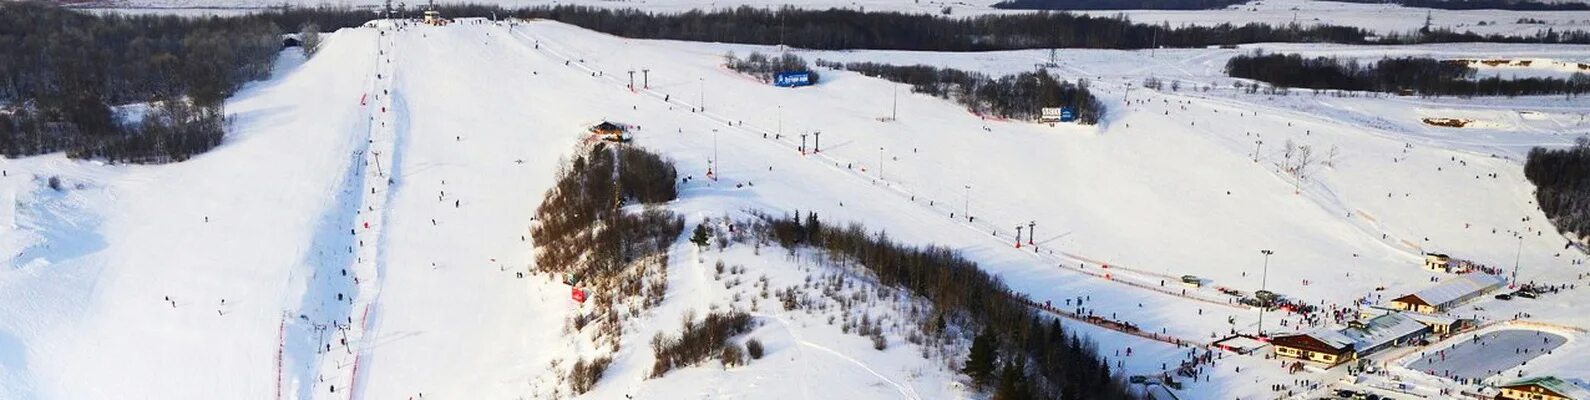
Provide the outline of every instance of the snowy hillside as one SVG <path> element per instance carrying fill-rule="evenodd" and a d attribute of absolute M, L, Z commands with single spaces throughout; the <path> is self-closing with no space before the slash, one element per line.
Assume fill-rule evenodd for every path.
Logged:
<path fill-rule="evenodd" d="M 534 244 L 525 239 L 537 204 L 592 122 L 607 120 L 633 125 L 636 144 L 671 157 L 690 180 L 668 208 L 695 222 L 730 213 L 816 211 L 829 221 L 859 221 L 904 243 L 949 245 L 1033 300 L 1067 312 L 1080 308 L 1143 328 L 1134 336 L 1069 318 L 1065 325 L 1088 335 L 1125 374 L 1159 374 L 1230 330 L 1254 331 L 1260 314 L 1213 289 L 1272 290 L 1311 304 L 1338 305 L 1400 297 L 1448 276 L 1421 269 L 1421 252 L 1439 252 L 1510 271 L 1519 259 L 1519 282 L 1583 284 L 1586 268 L 1534 206 L 1519 158 L 1533 145 L 1561 146 L 1590 131 L 1587 100 L 1562 98 L 1470 99 L 1246 93 L 1220 72 L 1227 58 L 1248 49 L 1128 51 L 1060 50 L 1054 74 L 1067 79 L 1087 78 L 1110 109 L 1097 127 L 983 120 L 950 102 L 899 90 L 898 120 L 889 122 L 896 84 L 852 73 L 824 70 L 822 84 L 800 89 L 775 88 L 721 67 L 723 53 L 776 52 L 769 47 L 630 40 L 545 21 L 508 25 L 469 20 L 448 26 L 394 29 L 387 23 L 336 32 L 315 58 L 285 51 L 273 79 L 250 85 L 227 104 L 234 126 L 223 146 L 190 161 L 162 166 L 105 166 L 55 155 L 1 160 L 0 266 L 0 398 L 467 398 L 531 398 L 553 391 L 552 364 L 587 354 L 565 329 L 565 318 L 580 306 L 553 276 L 517 276 L 530 266 Z M 749 334 L 767 343 L 768 357 L 743 367 L 697 366 L 647 380 L 652 335 L 676 330 L 685 311 L 748 305 L 751 290 L 710 277 L 715 262 L 746 266 L 746 281 L 766 274 L 778 287 L 833 270 L 741 246 L 699 253 L 682 241 L 670 250 L 670 290 L 664 304 L 625 324 L 622 349 L 589 398 L 975 398 L 948 364 L 900 342 L 881 352 L 814 313 L 759 311 L 765 323 Z M 1526 312 L 1530 322 L 1562 326 L 1569 344 L 1527 367 L 1574 364 L 1590 318 L 1575 309 L 1590 292 L 1578 287 L 1532 300 L 1480 301 L 1458 311 L 1498 322 Z M 1289 375 L 1259 356 L 1225 355 L 1179 398 L 1251 398 L 1299 378 L 1334 382 L 1340 370 Z M 1394 53 L 1473 58 L 1507 57 L 1586 62 L 1590 46 L 1462 45 L 1390 47 L 1258 45 L 1266 50 L 1363 57 Z M 1048 52 L 941 53 L 849 51 L 796 53 L 808 59 L 938 65 L 999 74 L 1031 70 Z M 1286 141 L 1336 153 L 1301 182 L 1280 168 Z M 1302 331 L 1297 315 L 1266 315 L 1265 332 Z M 1429 127 L 1421 117 L 1459 117 L 1485 121 L 1470 128 Z M 816 154 L 800 154 L 801 135 L 820 132 L 825 140 Z M 1034 243 L 1015 248 L 1015 230 L 1035 223 Z M 1142 88 L 1148 76 L 1176 83 L 1177 90 Z M 1211 284 L 1185 290 L 1176 279 L 1195 274 Z M 1562 367 L 1565 378 L 1590 379 L 1584 368 Z M 1261 248 L 1275 251 L 1263 283 Z M 719 181 L 701 179 L 714 158 Z"/>

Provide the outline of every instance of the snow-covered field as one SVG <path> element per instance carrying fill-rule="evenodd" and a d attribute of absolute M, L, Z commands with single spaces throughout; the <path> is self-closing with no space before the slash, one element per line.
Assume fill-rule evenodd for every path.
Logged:
<path fill-rule="evenodd" d="M 1360 299 L 1385 300 L 1426 287 L 1436 275 L 1419 267 L 1421 249 L 1508 269 L 1520 257 L 1520 281 L 1584 284 L 1585 267 L 1534 206 L 1520 157 L 1533 145 L 1561 146 L 1590 131 L 1590 101 L 1555 97 L 1464 99 L 1245 93 L 1220 72 L 1225 59 L 1247 49 L 1130 51 L 1061 50 L 1057 76 L 1088 79 L 1111 110 L 1098 127 L 981 120 L 953 103 L 900 90 L 898 121 L 886 122 L 896 84 L 851 73 L 824 70 L 822 84 L 802 89 L 774 88 L 720 67 L 724 52 L 776 51 L 766 47 L 622 39 L 548 21 L 506 26 L 466 20 L 448 27 L 342 29 L 310 60 L 287 51 L 273 79 L 251 85 L 228 103 L 235 127 L 221 147 L 187 162 L 160 166 L 105 166 L 52 155 L 2 161 L 0 242 L 0 398 L 409 398 L 522 398 L 547 393 L 547 365 L 591 350 L 567 346 L 564 317 L 575 308 L 566 287 L 545 276 L 515 277 L 530 263 L 529 220 L 556 167 L 592 122 L 604 119 L 635 125 L 636 143 L 675 159 L 683 176 L 703 176 L 708 158 L 718 157 L 718 182 L 695 179 L 670 206 L 691 221 L 751 209 L 773 212 L 816 211 L 827 221 L 857 221 L 906 243 L 950 245 L 1034 300 L 1062 306 L 1081 297 L 1090 311 L 1196 344 L 1258 325 L 1258 314 L 1210 288 L 1261 289 L 1263 249 L 1273 250 L 1265 288 L 1314 304 L 1346 305 Z M 648 380 L 651 334 L 672 331 L 685 311 L 741 302 L 706 270 L 716 259 L 789 283 L 800 263 L 738 249 L 696 255 L 680 244 L 671 260 L 669 300 L 626 330 L 623 350 L 590 398 L 833 398 L 960 398 L 970 396 L 941 361 L 924 359 L 904 344 L 882 352 L 814 316 L 769 312 L 754 335 L 769 344 L 769 357 L 739 369 L 708 365 Z M 1331 373 L 1289 375 L 1257 356 L 1227 355 L 1181 398 L 1252 398 L 1295 379 L 1327 380 Z M 1359 57 L 1388 54 L 1590 60 L 1586 46 L 1474 45 L 1375 47 L 1266 45 L 1248 47 Z M 810 59 L 920 63 L 1001 73 L 1031 70 L 1048 52 L 941 53 L 849 51 L 797 53 Z M 1087 333 L 1125 374 L 1152 374 L 1177 365 L 1192 350 L 1067 320 L 1068 328 Z M 1457 312 L 1496 321 L 1527 312 L 1532 320 L 1583 328 L 1590 320 L 1576 309 L 1590 294 L 1578 287 L 1532 300 L 1480 301 Z M 1337 154 L 1301 183 L 1277 168 L 1288 140 Z M 1576 336 L 1567 345 L 1530 364 L 1560 365 L 1566 378 L 1590 379 Z M 1472 128 L 1432 128 L 1418 118 L 1450 115 L 1487 121 Z M 1300 330 L 1298 317 L 1270 312 L 1263 325 L 1268 332 Z M 1037 223 L 1036 246 L 1013 247 L 1015 226 Z M 1172 279 L 1186 273 L 1213 283 L 1183 296 Z M 821 153 L 802 156 L 797 135 L 821 131 Z M 627 90 L 628 71 L 648 70 L 649 88 Z M 1149 76 L 1179 83 L 1158 91 L 1140 87 Z M 65 190 L 48 189 L 49 177 L 59 177 Z"/>

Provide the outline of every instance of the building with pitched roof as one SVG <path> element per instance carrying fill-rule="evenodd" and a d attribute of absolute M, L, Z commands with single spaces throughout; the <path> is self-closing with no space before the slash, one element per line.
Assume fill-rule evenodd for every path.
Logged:
<path fill-rule="evenodd" d="M 1278 336 L 1272 339 L 1271 343 L 1277 356 L 1335 365 L 1365 356 L 1386 348 L 1420 340 L 1431 332 L 1432 328 L 1424 323 L 1401 313 L 1390 313 L 1370 319 L 1353 321 L 1347 327 L 1335 330 L 1323 329 L 1301 334 Z"/>
<path fill-rule="evenodd" d="M 1391 306 L 1396 309 L 1431 314 L 1443 312 L 1468 300 L 1481 296 L 1507 284 L 1504 277 L 1481 273 L 1470 273 L 1449 279 L 1431 287 L 1391 300 Z"/>
<path fill-rule="evenodd" d="M 1524 379 L 1497 386 L 1501 393 L 1497 396 L 1502 399 L 1519 400 L 1590 400 L 1590 392 L 1577 385 L 1552 376 L 1543 376 Z"/>

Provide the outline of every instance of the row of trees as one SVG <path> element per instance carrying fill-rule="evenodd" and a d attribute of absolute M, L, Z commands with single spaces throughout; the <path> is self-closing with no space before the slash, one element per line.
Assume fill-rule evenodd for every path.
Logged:
<path fill-rule="evenodd" d="M 1475 78 L 1476 70 L 1461 62 L 1414 57 L 1388 58 L 1365 64 L 1333 57 L 1307 58 L 1297 54 L 1270 54 L 1256 53 L 1251 55 L 1238 55 L 1227 62 L 1226 71 L 1230 76 L 1257 80 L 1279 86 L 1432 95 L 1475 96 L 1510 96 L 1564 94 L 1576 95 L 1590 91 L 1590 75 L 1579 73 L 1567 78 L 1541 78 L 1503 79 L 1499 77 Z"/>
<path fill-rule="evenodd" d="M 1450 10 L 1493 10 L 1532 11 L 1581 11 L 1590 10 L 1590 4 L 1579 2 L 1557 1 L 1513 0 L 1329 0 L 1344 2 L 1374 4 L 1398 4 L 1408 7 L 1426 8 Z"/>
<path fill-rule="evenodd" d="M 1124 16 L 1100 17 L 1057 12 L 987 15 L 957 18 L 918 14 L 831 9 L 827 10 L 740 8 L 665 14 L 635 10 L 574 6 L 542 6 L 516 11 L 518 16 L 552 19 L 623 37 L 783 45 L 814 49 L 885 49 L 939 51 L 977 51 L 1040 48 L 1104 48 L 1141 49 L 1155 46 L 1184 47 L 1261 42 L 1318 42 L 1363 43 L 1371 33 L 1357 28 L 1326 26 L 1298 26 L 1280 27 L 1264 24 L 1170 27 L 1129 22 Z"/>
<path fill-rule="evenodd" d="M 1325 25 L 1224 24 L 1209 26 L 1178 26 L 1133 23 L 1124 16 L 1094 16 L 1057 12 L 983 15 L 962 17 L 836 9 L 814 10 L 792 8 L 768 9 L 745 7 L 707 11 L 696 10 L 680 13 L 655 13 L 637 10 L 564 5 L 532 7 L 513 11 L 515 16 L 552 19 L 615 35 L 636 38 L 785 45 L 814 49 L 885 49 L 939 51 L 969 51 L 1050 48 L 1089 48 L 1142 49 L 1154 47 L 1197 47 L 1266 42 L 1318 42 L 1360 44 L 1389 44 L 1477 42 L 1590 44 L 1590 31 L 1543 31 L 1533 35 L 1480 34 L 1439 29 L 1403 34 L 1379 34 L 1356 27 Z"/>
<path fill-rule="evenodd" d="M 1158 10 L 1188 10 L 1221 9 L 1233 5 L 1244 4 L 1248 0 L 1005 0 L 994 4 L 994 8 L 1029 10 L 1143 10 L 1147 9 Z"/>
<path fill-rule="evenodd" d="M 974 113 L 1002 118 L 1029 120 L 1038 118 L 1045 107 L 1071 107 L 1075 109 L 1078 123 L 1095 125 L 1104 114 L 1105 106 L 1089 91 L 1086 79 L 1074 83 L 1056 79 L 1043 70 L 1009 75 L 996 79 L 981 73 L 923 65 L 901 66 L 866 62 L 838 63 L 819 60 L 817 66 L 851 71 L 911 85 L 912 91 L 954 100 L 965 106 Z"/>
<path fill-rule="evenodd" d="M 267 78 L 280 45 L 281 28 L 260 18 L 197 18 L 146 15 L 88 14 L 32 2 L 0 2 L 0 65 L 0 154 L 13 157 L 67 150 L 70 156 L 100 158 L 115 162 L 152 162 L 179 161 L 217 146 L 224 131 L 223 101 L 247 81 Z M 149 109 L 142 121 L 121 119 L 112 106 L 139 103 Z"/>
<path fill-rule="evenodd" d="M 1590 234 L 1590 138 L 1580 136 L 1573 147 L 1564 149 L 1535 148 L 1530 151 L 1524 169 L 1526 178 L 1536 186 L 1535 196 L 1542 210 L 1561 232 L 1580 238 L 1581 244 Z"/>
<path fill-rule="evenodd" d="M 896 243 L 883 233 L 872 234 L 858 224 L 836 226 L 821 222 L 815 214 L 779 217 L 763 215 L 761 223 L 753 226 L 786 248 L 808 247 L 824 250 L 832 257 L 847 258 L 877 277 L 879 283 L 905 289 L 931 303 L 941 316 L 922 329 L 929 331 L 943 330 L 944 314 L 985 329 L 985 347 L 998 349 L 981 356 L 1003 365 L 1011 365 L 1012 385 L 1021 387 L 1018 392 L 1035 398 L 1074 399 L 1128 399 L 1132 396 L 1091 344 L 1063 330 L 1057 318 L 1046 320 L 1028 305 L 1022 296 L 1011 291 L 1006 285 L 951 249 L 943 247 L 916 247 Z M 981 365 L 967 371 L 978 383 L 986 383 Z"/>

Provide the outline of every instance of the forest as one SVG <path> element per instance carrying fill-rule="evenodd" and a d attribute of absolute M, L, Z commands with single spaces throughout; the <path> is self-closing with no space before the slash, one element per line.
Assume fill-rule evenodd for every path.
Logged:
<path fill-rule="evenodd" d="M 1535 197 L 1543 212 L 1561 232 L 1576 238 L 1581 245 L 1585 245 L 1585 238 L 1590 236 L 1590 137 L 1580 136 L 1573 147 L 1561 149 L 1534 148 L 1529 153 L 1524 168 L 1526 178 L 1536 186 Z"/>
<path fill-rule="evenodd" d="M 897 243 L 881 232 L 873 233 L 857 223 L 842 225 L 823 222 L 815 213 L 797 214 L 784 216 L 761 215 L 759 223 L 752 227 L 789 250 L 804 247 L 823 250 L 831 256 L 848 259 L 877 278 L 878 283 L 902 288 L 931 302 L 941 315 L 925 324 L 924 331 L 943 332 L 947 319 L 967 320 L 984 332 L 974 341 L 965 371 L 978 384 L 995 386 L 994 399 L 1129 399 L 1133 397 L 1097 352 L 1096 347 L 1079 335 L 1068 333 L 1059 320 L 1042 316 L 1002 282 L 950 248 L 935 246 L 919 247 Z"/>
<path fill-rule="evenodd" d="M 1393 44 L 1470 42 L 1541 43 L 1571 43 L 1590 44 L 1590 31 L 1548 31 L 1533 35 L 1484 35 L 1439 29 L 1416 33 L 1379 35 L 1356 27 L 1324 25 L 1278 25 L 1258 24 L 1173 27 L 1130 22 L 1123 16 L 1092 16 L 1058 12 L 983 15 L 960 17 L 834 9 L 824 10 L 740 8 L 676 13 L 654 13 L 636 10 L 563 5 L 531 7 L 514 11 L 515 16 L 551 19 L 622 37 L 776 45 L 828 50 L 873 49 L 937 51 L 977 51 L 1046 48 L 1087 48 L 1142 49 L 1157 47 L 1198 47 L 1265 42 L 1313 42 L 1359 44 Z"/>
<path fill-rule="evenodd" d="M 1484 96 L 1577 95 L 1590 91 L 1590 76 L 1580 73 L 1567 78 L 1538 78 L 1503 79 L 1495 76 L 1476 78 L 1476 70 L 1460 62 L 1414 57 L 1386 58 L 1370 63 L 1360 64 L 1355 60 L 1326 57 L 1307 58 L 1296 54 L 1255 54 L 1234 56 L 1226 65 L 1227 74 L 1234 77 L 1263 81 L 1272 85 L 1301 88 L 1367 91 L 1434 96 Z"/>
<path fill-rule="evenodd" d="M 1451 10 L 1499 10 L 1522 11 L 1581 11 L 1590 10 L 1590 3 L 1563 1 L 1503 0 L 1326 0 L 1342 2 L 1372 4 L 1397 4 L 1407 7 L 1412 7 Z"/>
<path fill-rule="evenodd" d="M 1188 10 L 1221 9 L 1229 6 L 1247 3 L 1247 0 L 1006 0 L 993 4 L 993 8 L 1027 10 Z"/>
<path fill-rule="evenodd" d="M 117 162 L 155 163 L 182 160 L 219 145 L 225 129 L 223 101 L 248 81 L 267 78 L 281 45 L 282 29 L 264 19 L 208 18 L 83 13 L 41 4 L 23 2 L 0 4 L 0 55 L 0 105 L 0 154 L 9 157 L 64 151 L 73 158 L 91 158 Z M 147 107 L 141 120 L 122 119 L 115 106 L 140 103 Z"/>
<path fill-rule="evenodd" d="M 912 91 L 956 101 L 975 114 L 1003 119 L 1036 120 L 1044 107 L 1074 107 L 1078 124 L 1097 125 L 1106 108 L 1088 89 L 1088 82 L 1084 79 L 1074 83 L 1056 79 L 1043 70 L 1004 76 L 996 79 L 981 73 L 922 65 L 902 66 L 865 62 L 839 63 L 819 60 L 815 63 L 821 67 L 853 71 L 865 75 L 911 85 Z"/>
<path fill-rule="evenodd" d="M 483 5 L 451 4 L 437 7 L 444 17 L 509 17 L 550 19 L 610 34 L 633 38 L 778 45 L 812 49 L 888 49 L 934 51 L 965 51 L 1049 48 L 1088 48 L 1143 49 L 1155 47 L 1197 47 L 1266 42 L 1311 42 L 1357 44 L 1400 44 L 1470 42 L 1590 44 L 1590 32 L 1548 30 L 1533 35 L 1479 34 L 1442 28 L 1413 33 L 1378 34 L 1354 27 L 1327 25 L 1290 26 L 1257 23 L 1175 27 L 1131 22 L 1123 16 L 1086 16 L 1057 11 L 1036 13 L 985 15 L 967 17 L 839 9 L 818 10 L 790 8 L 773 9 L 745 7 L 665 13 L 571 5 L 544 5 L 514 9 Z M 288 29 L 313 22 L 330 30 L 358 26 L 377 15 L 373 11 L 334 7 L 283 8 L 257 15 Z M 1181 3 L 1216 5 L 1226 0 L 1120 0 L 1152 3 L 1169 9 Z M 406 9 L 396 14 L 413 17 L 417 10 Z M 1086 0 L 1108 2 L 1117 0 Z"/>

